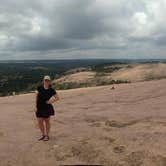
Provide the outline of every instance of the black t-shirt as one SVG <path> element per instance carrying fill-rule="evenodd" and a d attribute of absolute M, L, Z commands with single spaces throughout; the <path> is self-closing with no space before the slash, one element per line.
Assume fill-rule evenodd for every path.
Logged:
<path fill-rule="evenodd" d="M 46 108 L 48 104 L 45 102 L 47 101 L 53 96 L 56 94 L 56 90 L 55 90 L 52 88 L 45 89 L 44 86 L 39 86 L 37 89 L 38 93 L 37 102 L 37 107 L 38 109 L 42 109 Z"/>

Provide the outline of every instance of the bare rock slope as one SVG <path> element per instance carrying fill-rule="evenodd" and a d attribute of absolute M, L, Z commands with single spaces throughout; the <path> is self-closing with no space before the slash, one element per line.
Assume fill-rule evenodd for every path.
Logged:
<path fill-rule="evenodd" d="M 55 104 L 56 112 L 56 117 L 52 119 L 51 139 L 47 142 L 40 142 L 36 140 L 39 135 L 36 125 L 35 117 L 33 111 L 33 94 L 22 95 L 11 97 L 0 98 L 0 109 L 1 113 L 0 120 L 0 166 L 48 166 L 66 164 L 99 164 L 115 166 L 166 166 L 166 80 L 153 81 L 137 83 L 116 85 L 114 90 L 111 90 L 111 86 L 106 86 L 90 88 L 85 88 L 73 90 L 59 91 L 61 100 Z"/>

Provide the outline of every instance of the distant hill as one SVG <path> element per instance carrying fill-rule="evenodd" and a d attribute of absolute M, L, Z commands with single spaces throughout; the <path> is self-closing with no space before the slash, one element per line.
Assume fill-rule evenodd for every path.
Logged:
<path fill-rule="evenodd" d="M 111 64 L 113 65 L 107 64 L 97 65 L 91 68 L 88 68 L 86 72 L 86 70 L 80 71 L 76 69 L 71 72 L 73 73 L 68 73 L 64 76 L 60 77 L 60 78 L 53 81 L 55 85 L 55 87 L 62 89 L 70 89 L 74 88 L 92 86 L 107 85 L 112 84 L 127 83 L 145 81 L 161 79 L 166 78 L 166 63 L 145 63 L 141 64 L 135 63 L 137 64 Z"/>
<path fill-rule="evenodd" d="M 12 95 L 14 91 L 16 94 L 23 93 L 27 93 L 35 90 L 38 85 L 41 84 L 44 75 L 50 75 L 54 81 L 54 87 L 57 89 L 70 89 L 84 87 L 88 87 L 113 84 L 126 83 L 141 81 L 146 81 L 156 79 L 161 79 L 166 77 L 166 65 L 165 60 L 128 60 L 122 59 L 118 60 L 114 59 L 86 59 L 82 60 L 40 60 L 18 61 L 0 61 L 0 96 Z"/>
<path fill-rule="evenodd" d="M 164 63 L 155 63 L 153 64 L 140 64 L 130 65 L 130 67 L 125 67 L 119 70 L 112 73 L 111 75 L 112 79 L 123 79 L 127 80 L 131 82 L 145 81 L 161 79 L 166 78 L 166 64 Z"/>

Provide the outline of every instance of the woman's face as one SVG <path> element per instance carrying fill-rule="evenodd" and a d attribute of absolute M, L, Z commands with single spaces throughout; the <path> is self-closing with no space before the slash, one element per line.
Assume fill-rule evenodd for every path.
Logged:
<path fill-rule="evenodd" d="M 44 84 L 47 86 L 51 85 L 51 81 L 46 79 L 45 81 L 44 79 Z"/>

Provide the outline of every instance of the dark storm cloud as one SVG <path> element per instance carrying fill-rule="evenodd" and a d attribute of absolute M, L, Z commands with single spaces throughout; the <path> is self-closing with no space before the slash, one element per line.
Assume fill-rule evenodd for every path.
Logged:
<path fill-rule="evenodd" d="M 165 30 L 166 26 L 164 20 L 166 4 L 164 0 L 155 1 L 155 0 L 150 1 L 146 0 L 119 0 L 115 1 L 101 0 L 35 0 L 0 0 L 0 59 L 4 59 L 4 55 L 11 56 L 11 58 L 21 58 L 24 54 L 28 58 L 33 56 L 35 58 L 43 58 L 42 52 L 47 59 L 49 57 L 50 53 L 55 55 L 55 58 L 62 54 L 62 58 L 77 54 L 78 58 L 83 55 L 85 51 L 88 56 L 93 52 L 92 56 L 99 57 L 98 52 L 102 56 L 101 52 L 103 52 L 103 56 L 105 56 L 104 52 L 107 51 L 107 58 L 122 55 L 128 56 L 136 50 L 142 54 L 147 54 L 147 47 L 155 51 L 155 47 L 159 47 L 166 44 L 166 40 L 165 38 L 166 34 Z M 162 56 L 165 50 L 161 50 L 157 53 Z"/>
<path fill-rule="evenodd" d="M 65 49 L 71 47 L 75 47 L 70 44 L 69 40 L 72 39 L 83 39 L 83 40 L 95 37 L 103 32 L 103 27 L 100 16 L 96 11 L 88 9 L 95 1 L 93 0 L 74 0 L 69 2 L 61 0 L 63 1 L 50 1 L 51 4 L 44 4 L 44 1 L 38 1 L 39 7 L 32 0 L 27 3 L 19 3 L 18 1 L 12 2 L 8 1 L 4 1 L 4 12 L 3 19 L 0 23 L 1 27 L 1 31 L 8 36 L 13 35 L 11 40 L 9 36 L 9 41 L 11 48 L 7 45 L 11 49 L 20 50 L 24 51 L 33 50 Z M 14 9 L 12 8 L 13 4 L 16 8 Z M 18 7 L 18 11 L 16 10 Z"/>
<path fill-rule="evenodd" d="M 59 39 L 57 40 L 53 38 L 49 37 L 50 38 L 46 37 L 44 37 L 38 36 L 40 37 L 31 38 L 27 37 L 24 41 L 24 39 L 20 39 L 16 44 L 16 48 L 21 51 L 29 51 L 29 50 L 33 51 L 38 50 L 38 51 L 43 50 L 47 51 L 45 50 L 60 49 L 66 49 L 71 47 L 69 42 L 68 42 L 65 40 L 61 40 Z"/>

